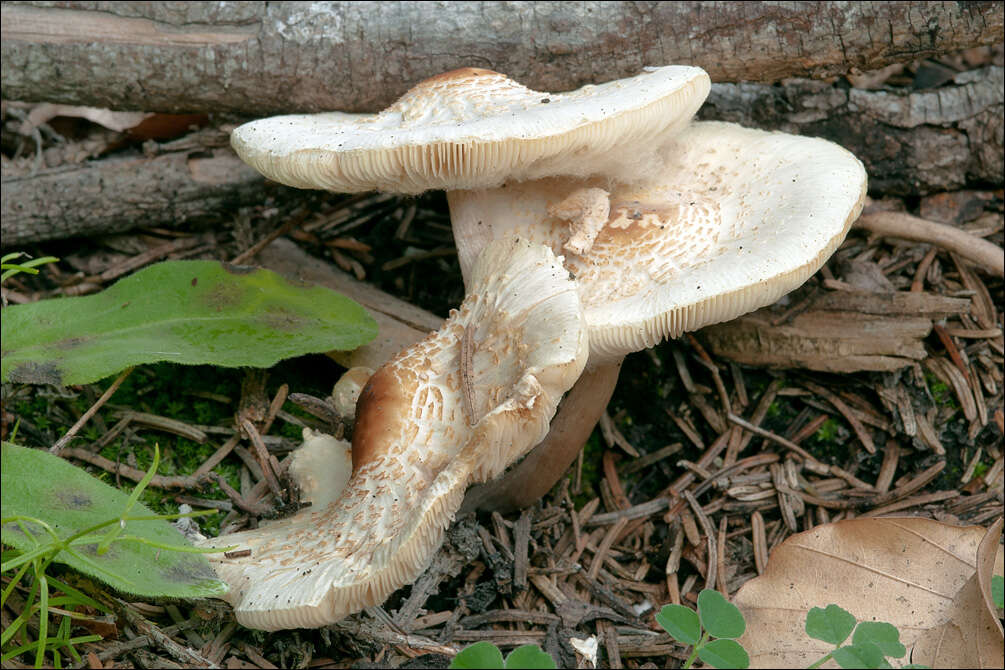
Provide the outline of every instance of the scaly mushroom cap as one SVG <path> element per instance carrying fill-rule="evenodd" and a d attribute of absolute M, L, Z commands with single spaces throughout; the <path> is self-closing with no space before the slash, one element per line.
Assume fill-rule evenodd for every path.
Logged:
<path fill-rule="evenodd" d="M 266 630 L 322 626 L 382 601 L 399 587 L 416 579 L 436 551 L 468 484 L 495 476 L 544 437 L 561 396 L 581 374 L 589 351 L 585 326 L 574 283 L 550 249 L 514 237 L 490 243 L 471 271 L 471 292 L 438 332 L 396 356 L 374 374 L 360 396 L 353 442 L 353 473 L 340 498 L 323 509 L 308 509 L 263 528 L 215 538 L 208 544 L 252 550 L 250 556 L 234 558 L 213 555 L 216 572 L 232 588 L 225 597 L 233 605 L 240 624 Z"/>
<path fill-rule="evenodd" d="M 659 174 L 638 185 L 609 185 L 599 181 L 558 178 L 507 185 L 501 188 L 448 194 L 456 244 L 465 277 L 477 252 L 491 239 L 516 234 L 560 250 L 570 237 L 570 223 L 554 215 L 557 206 L 578 191 L 604 186 L 610 189 L 610 214 L 591 249 L 582 255 L 567 253 L 565 264 L 576 280 L 590 332 L 591 363 L 610 361 L 668 338 L 741 315 L 773 302 L 802 283 L 820 267 L 841 242 L 863 206 L 867 176 L 861 163 L 848 151 L 829 141 L 750 129 L 720 122 L 695 122 L 665 145 L 665 166 Z"/>
<path fill-rule="evenodd" d="M 415 194 L 430 189 L 461 189 L 493 187 L 508 179 L 522 180 L 554 175 L 587 175 L 648 169 L 642 156 L 650 156 L 662 139 L 689 120 L 707 96 L 711 84 L 706 73 L 697 67 L 671 66 L 652 69 L 633 77 L 560 94 L 533 91 L 494 71 L 474 68 L 458 69 L 421 81 L 387 109 L 375 115 L 328 113 L 272 117 L 242 125 L 231 134 L 232 145 L 241 158 L 269 178 L 289 186 L 345 192 L 376 190 Z"/>

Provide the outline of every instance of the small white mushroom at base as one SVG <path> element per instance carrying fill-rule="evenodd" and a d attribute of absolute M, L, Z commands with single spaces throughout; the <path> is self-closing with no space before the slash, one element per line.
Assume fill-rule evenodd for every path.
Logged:
<path fill-rule="evenodd" d="M 549 206 L 548 213 L 553 216 L 570 222 L 570 239 L 564 244 L 563 249 L 571 253 L 582 255 L 590 251 L 597 236 L 607 222 L 610 215 L 610 194 L 605 190 L 593 187 L 577 189 L 559 203 Z"/>
<path fill-rule="evenodd" d="M 353 367 L 345 372 L 336 383 L 333 388 L 331 396 L 332 403 L 337 413 L 343 418 L 351 420 L 355 417 L 357 401 L 362 390 L 374 373 L 373 369 L 366 367 Z"/>
<path fill-rule="evenodd" d="M 324 508 L 339 496 L 350 478 L 352 467 L 350 442 L 304 427 L 302 434 L 304 443 L 292 453 L 288 473 L 300 489 L 300 502 L 309 502 L 313 508 Z"/>

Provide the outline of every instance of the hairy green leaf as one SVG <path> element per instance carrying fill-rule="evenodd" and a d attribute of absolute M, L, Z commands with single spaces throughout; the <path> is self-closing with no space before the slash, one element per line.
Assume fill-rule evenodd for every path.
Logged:
<path fill-rule="evenodd" d="M 505 670 L 519 670 L 523 669 L 532 670 L 552 670 L 556 668 L 555 662 L 551 655 L 541 650 L 539 646 L 535 644 L 526 644 L 515 649 L 506 657 L 505 664 Z"/>
<path fill-rule="evenodd" d="M 308 353 L 354 349 L 376 336 L 376 323 L 359 304 L 326 288 L 294 283 L 268 270 L 241 267 L 210 261 L 170 261 L 150 266 L 92 296 L 53 299 L 5 308 L 2 321 L 2 356 L 0 375 L 3 381 L 65 385 L 93 382 L 133 365 L 165 361 L 187 364 L 211 364 L 228 367 L 269 367 L 281 359 Z"/>
<path fill-rule="evenodd" d="M 737 607 L 731 603 L 720 593 L 713 589 L 703 589 L 698 596 L 698 612 L 702 626 L 712 637 L 734 639 L 743 635 L 746 626 L 743 616 Z"/>
<path fill-rule="evenodd" d="M 898 629 L 890 623 L 882 622 L 861 622 L 855 630 L 852 641 L 856 645 L 869 641 L 879 647 L 883 654 L 895 658 L 902 658 L 906 653 L 906 649 L 900 641 Z"/>
<path fill-rule="evenodd" d="M 0 466 L 0 495 L 3 513 L 2 542 L 27 554 L 54 540 L 44 526 L 34 521 L 14 521 L 13 517 L 31 517 L 45 523 L 61 541 L 113 519 L 117 524 L 129 498 L 126 494 L 100 481 L 64 460 L 41 450 L 24 448 L 5 442 L 2 446 L 2 462 Z M 192 547 L 174 526 L 163 520 L 125 520 L 119 536 L 103 555 L 98 553 L 98 545 L 104 535 L 104 527 L 84 536 L 68 550 L 60 551 L 55 560 L 101 580 L 123 592 L 145 597 L 195 598 L 220 595 L 226 591 L 226 584 L 218 580 L 204 554 L 178 552 Z M 153 512 L 136 502 L 129 514 L 133 516 L 152 516 Z"/>
<path fill-rule="evenodd" d="M 814 607 L 808 612 L 805 625 L 805 631 L 811 637 L 835 645 L 841 645 L 853 631 L 856 625 L 856 617 L 833 603 L 824 608 Z"/>
<path fill-rule="evenodd" d="M 698 657 L 705 663 L 717 668 L 733 668 L 744 669 L 748 667 L 750 661 L 749 656 L 743 647 L 733 639 L 717 639 L 706 644 L 698 651 Z"/>
<path fill-rule="evenodd" d="M 841 668 L 865 668 L 870 669 L 883 667 L 886 659 L 879 647 L 872 642 L 865 642 L 841 647 L 832 652 L 832 657 Z"/>
<path fill-rule="evenodd" d="M 700 621 L 697 613 L 684 605 L 664 605 L 656 616 L 657 622 L 676 640 L 686 645 L 695 645 L 699 641 L 701 633 Z"/>
<path fill-rule="evenodd" d="M 486 641 L 482 641 L 473 644 L 460 651 L 453 659 L 448 667 L 452 670 L 500 669 L 504 668 L 503 658 L 499 649 L 494 645 Z"/>

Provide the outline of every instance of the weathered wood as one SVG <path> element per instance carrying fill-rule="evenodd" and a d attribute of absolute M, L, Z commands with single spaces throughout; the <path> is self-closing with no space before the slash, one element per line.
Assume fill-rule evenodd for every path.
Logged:
<path fill-rule="evenodd" d="M 833 83 L 803 79 L 789 80 L 774 86 L 759 84 L 714 84 L 706 102 L 698 114 L 699 118 L 731 121 L 744 125 L 830 139 L 850 150 L 867 166 L 870 191 L 887 195 L 921 195 L 983 183 L 1002 184 L 1005 161 L 1005 93 L 1002 67 L 992 66 L 957 74 L 951 85 L 929 90 L 913 91 L 909 89 L 866 90 L 848 87 L 843 82 Z"/>
<path fill-rule="evenodd" d="M 221 213 L 237 207 L 262 202 L 264 177 L 240 161 L 229 147 L 227 135 L 218 131 L 204 131 L 167 146 L 164 153 L 152 156 L 116 157 L 42 170 L 33 175 L 7 176 L 2 181 L 3 196 L 0 200 L 0 228 L 4 247 L 42 240 L 119 232 L 140 226 L 162 226 L 175 227 L 191 222 L 220 217 Z"/>
<path fill-rule="evenodd" d="M 1004 24 L 1002 2 L 937 3 L 921 2 L 323 2 L 78 2 L 6 2 L 3 9 L 0 78 L 7 99 L 41 100 L 145 111 L 228 111 L 261 116 L 280 112 L 329 110 L 372 111 L 382 108 L 419 80 L 461 66 L 479 66 L 502 71 L 539 90 L 561 91 L 637 73 L 643 67 L 676 63 L 697 64 L 708 70 L 714 81 L 774 81 L 793 76 L 819 77 L 878 68 L 884 65 L 1000 41 Z"/>
<path fill-rule="evenodd" d="M 716 355 L 742 364 L 780 368 L 799 368 L 830 372 L 851 372 L 865 370 L 894 370 L 923 359 L 926 354 L 922 341 L 931 330 L 931 321 L 924 318 L 901 317 L 897 318 L 848 312 L 813 311 L 802 314 L 786 325 L 774 325 L 764 314 L 754 313 L 729 322 L 704 329 L 701 333 L 702 338 Z"/>
<path fill-rule="evenodd" d="M 734 121 L 746 125 L 830 138 L 854 152 L 868 167 L 871 189 L 886 194 L 920 194 L 974 184 L 1002 184 L 1005 159 L 1002 68 L 994 66 L 957 74 L 955 84 L 928 91 L 868 91 L 811 80 L 790 80 L 775 86 L 756 84 L 716 84 L 698 117 Z M 263 180 L 238 160 L 227 146 L 227 135 L 219 130 L 208 129 L 163 146 L 160 156 L 99 159 L 83 164 L 40 171 L 37 175 L 5 178 L 2 227 L 4 245 L 98 233 L 116 232 L 138 225 L 173 226 L 212 215 L 231 207 L 261 202 Z M 272 192 L 293 195 L 287 187 L 275 186 Z"/>
<path fill-rule="evenodd" d="M 816 296 L 803 311 L 788 321 L 778 322 L 781 306 L 767 307 L 729 322 L 708 327 L 700 330 L 700 337 L 716 355 L 744 364 L 783 368 L 800 368 L 831 372 L 851 372 L 864 370 L 887 371 L 905 367 L 928 356 L 922 341 L 932 330 L 932 319 L 969 312 L 971 301 L 932 294 L 903 292 L 877 293 L 853 291 L 835 291 Z"/>
<path fill-rule="evenodd" d="M 289 277 L 328 287 L 353 299 L 365 307 L 378 323 L 378 336 L 368 344 L 349 352 L 330 352 L 331 357 L 347 368 L 359 366 L 368 367 L 375 370 L 400 351 L 424 338 L 428 333 L 439 328 L 444 321 L 440 317 L 388 294 L 373 286 L 357 280 L 322 260 L 309 255 L 291 241 L 279 238 L 263 250 L 254 262 L 259 265 Z"/>

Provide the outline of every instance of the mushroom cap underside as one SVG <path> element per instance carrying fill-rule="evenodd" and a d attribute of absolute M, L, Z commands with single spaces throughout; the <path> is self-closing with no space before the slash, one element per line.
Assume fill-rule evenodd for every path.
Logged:
<path fill-rule="evenodd" d="M 500 188 L 447 194 L 459 257 L 465 278 L 477 251 L 492 238 L 517 234 L 559 250 L 569 237 L 569 223 L 548 212 L 575 191 L 602 186 L 610 190 L 610 216 L 590 250 L 582 255 L 567 253 L 564 263 L 577 281 L 590 333 L 591 363 L 611 360 L 712 323 L 723 322 L 771 303 L 803 283 L 833 253 L 860 212 L 866 195 L 866 173 L 861 163 L 848 151 L 830 141 L 751 129 L 721 122 L 694 122 L 664 147 L 664 169 L 655 177 L 633 185 L 611 185 L 602 181 L 559 178 L 508 184 Z"/>
<path fill-rule="evenodd" d="M 363 608 L 380 604 L 394 590 L 418 577 L 438 547 L 468 484 L 495 476 L 544 437 L 561 396 L 581 374 L 588 352 L 585 325 L 574 284 L 550 249 L 523 240 L 505 239 L 489 245 L 472 272 L 473 291 L 438 331 L 401 353 L 375 373 L 360 397 L 353 447 L 354 471 L 340 497 L 323 509 L 308 508 L 261 528 L 219 537 L 205 544 L 251 550 L 250 555 L 231 558 L 215 554 L 211 559 L 219 575 L 232 588 L 225 597 L 234 607 L 238 621 L 248 627 L 270 630 L 327 625 Z"/>
<path fill-rule="evenodd" d="M 233 131 L 231 142 L 240 157 L 267 177 L 289 186 L 345 192 L 376 190 L 413 194 L 432 189 L 464 189 L 496 186 L 507 179 L 525 180 L 555 175 L 589 175 L 647 169 L 643 156 L 691 118 L 710 91 L 710 80 L 703 70 L 686 65 L 648 69 L 639 75 L 561 94 L 533 91 L 496 72 L 471 67 L 448 72 L 419 83 L 386 110 L 373 115 L 334 112 L 273 117 L 244 124 Z"/>

